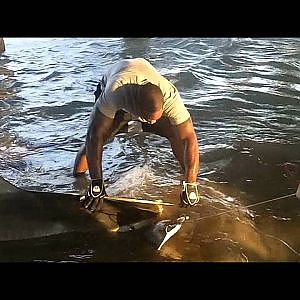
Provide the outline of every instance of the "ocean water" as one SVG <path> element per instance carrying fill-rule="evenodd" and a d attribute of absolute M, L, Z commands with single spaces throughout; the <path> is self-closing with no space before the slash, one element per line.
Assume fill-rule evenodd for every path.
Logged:
<path fill-rule="evenodd" d="M 17 186 L 26 189 L 49 192 L 74 192 L 83 193 L 88 183 L 89 175 L 77 179 L 72 176 L 73 163 L 79 147 L 84 143 L 90 113 L 94 103 L 94 90 L 103 73 L 109 65 L 123 58 L 143 57 L 148 60 L 177 87 L 186 106 L 191 114 L 198 139 L 200 152 L 200 170 L 198 178 L 200 184 L 201 204 L 191 209 L 178 208 L 164 208 L 161 218 L 172 218 L 184 213 L 189 215 L 190 219 L 160 252 L 148 249 L 141 251 L 141 246 L 136 240 L 124 245 L 124 237 L 119 239 L 128 255 L 115 251 L 107 254 L 100 236 L 93 232 L 84 235 L 77 231 L 31 239 L 0 242 L 0 261 L 64 261 L 87 262 L 118 261 L 232 261 L 236 262 L 259 261 L 300 261 L 300 201 L 292 194 L 296 192 L 297 184 L 285 176 L 282 167 L 284 162 L 300 159 L 300 38 L 152 38 L 4 38 L 7 50 L 0 55 L 0 175 Z M 105 146 L 103 168 L 108 193 L 112 195 L 164 200 L 168 202 L 178 203 L 182 173 L 166 139 L 149 133 L 118 134 L 113 141 Z M 265 204 L 251 205 L 273 199 Z M 282 199 L 275 198 L 292 195 Z"/>

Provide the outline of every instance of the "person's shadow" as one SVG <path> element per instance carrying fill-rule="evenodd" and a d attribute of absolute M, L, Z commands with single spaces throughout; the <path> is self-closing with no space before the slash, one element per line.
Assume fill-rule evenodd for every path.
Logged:
<path fill-rule="evenodd" d="M 4 39 L 2 38 L 0 38 L 0 54 L 5 51 L 5 46 Z"/>

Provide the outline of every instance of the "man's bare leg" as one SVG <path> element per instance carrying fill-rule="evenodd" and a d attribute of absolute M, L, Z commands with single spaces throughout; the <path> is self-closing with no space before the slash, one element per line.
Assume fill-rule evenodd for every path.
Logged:
<path fill-rule="evenodd" d="M 175 157 L 178 161 L 180 165 L 183 172 L 185 171 L 184 162 L 184 147 L 182 141 L 178 138 L 171 125 L 170 121 L 166 118 L 163 117 L 153 124 L 142 123 L 142 127 L 144 132 L 150 132 L 160 136 L 165 137 L 169 140 L 172 150 L 173 153 Z"/>
<path fill-rule="evenodd" d="M 126 113 L 123 111 L 118 111 L 115 116 L 113 125 L 110 132 L 105 138 L 105 144 L 111 142 L 117 133 L 128 132 L 128 121 L 130 121 L 130 114 Z M 88 166 L 86 154 L 86 149 L 85 144 L 80 147 L 80 148 L 76 156 L 73 171 L 73 176 L 78 176 L 83 174 L 88 170 Z"/>
<path fill-rule="evenodd" d="M 76 156 L 76 157 L 73 170 L 73 175 L 76 176 L 83 174 L 88 170 L 88 166 L 86 154 L 86 149 L 85 144 L 81 146 Z"/>

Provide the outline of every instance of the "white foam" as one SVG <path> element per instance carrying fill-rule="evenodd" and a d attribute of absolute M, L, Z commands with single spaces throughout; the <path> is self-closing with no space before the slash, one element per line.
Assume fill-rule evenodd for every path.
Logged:
<path fill-rule="evenodd" d="M 153 172 L 149 166 L 145 165 L 146 166 L 138 166 L 133 168 L 126 172 L 112 184 L 107 188 L 107 192 L 111 195 L 118 195 L 125 194 L 128 196 L 133 197 L 140 192 L 141 188 L 148 185 L 153 181 L 155 176 Z"/>

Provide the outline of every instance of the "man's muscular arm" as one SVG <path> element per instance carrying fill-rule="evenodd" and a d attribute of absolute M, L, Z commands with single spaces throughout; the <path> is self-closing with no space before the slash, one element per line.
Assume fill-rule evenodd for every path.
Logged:
<path fill-rule="evenodd" d="M 184 151 L 183 156 L 183 160 L 185 172 L 185 181 L 191 183 L 196 182 L 198 174 L 199 168 L 199 151 L 197 138 L 192 122 L 191 118 L 181 124 L 175 126 L 174 128 L 178 136 L 183 143 Z"/>
<path fill-rule="evenodd" d="M 91 179 L 103 178 L 102 165 L 102 158 L 103 148 L 106 140 L 109 136 L 113 123 L 113 119 L 107 117 L 103 114 L 95 107 L 91 118 L 92 118 L 90 125 L 88 129 L 86 140 L 86 150 L 88 166 Z"/>

